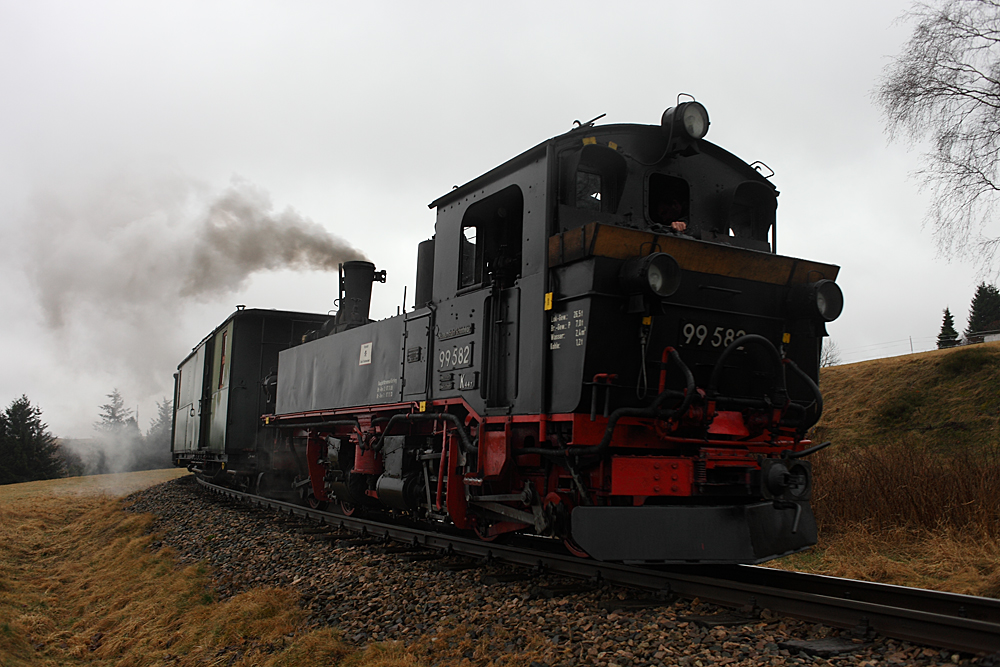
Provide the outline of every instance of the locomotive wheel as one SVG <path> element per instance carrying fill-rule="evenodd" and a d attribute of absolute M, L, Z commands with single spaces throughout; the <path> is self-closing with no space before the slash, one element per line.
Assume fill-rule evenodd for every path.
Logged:
<path fill-rule="evenodd" d="M 345 502 L 341 501 L 340 504 L 340 508 L 342 512 L 345 516 L 352 516 L 359 510 L 356 506 L 350 503 Z"/>
<path fill-rule="evenodd" d="M 479 520 L 473 522 L 473 529 L 476 535 L 481 541 L 488 542 L 493 542 L 500 536 L 496 534 L 492 535 L 488 534 L 489 525 L 488 524 L 481 526 Z"/>
<path fill-rule="evenodd" d="M 570 554 L 577 557 L 590 559 L 590 555 L 577 544 L 571 537 L 566 537 L 563 542 L 565 547 Z"/>
<path fill-rule="evenodd" d="M 317 498 L 313 493 L 310 493 L 306 496 L 305 501 L 308 507 L 315 510 L 324 511 L 328 508 L 329 504 L 327 501 L 322 501 Z"/>

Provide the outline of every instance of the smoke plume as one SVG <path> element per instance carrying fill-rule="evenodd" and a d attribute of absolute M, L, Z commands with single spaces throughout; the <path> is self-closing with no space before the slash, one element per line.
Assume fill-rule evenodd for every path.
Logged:
<path fill-rule="evenodd" d="M 234 179 L 223 192 L 182 176 L 158 174 L 123 178 L 77 193 L 40 194 L 34 198 L 23 257 L 26 272 L 38 298 L 47 327 L 54 336 L 62 360 L 78 370 L 116 373 L 115 385 L 129 388 L 133 399 L 169 394 L 172 374 L 182 356 L 198 341 L 183 325 L 189 311 L 213 302 L 219 323 L 229 310 L 222 307 L 221 299 L 242 289 L 254 273 L 281 269 L 332 270 L 342 261 L 365 258 L 360 252 L 292 208 L 276 211 L 266 191 L 242 179 Z M 279 308 L 283 304 L 251 304 Z"/>
<path fill-rule="evenodd" d="M 290 208 L 275 215 L 266 192 L 242 182 L 236 182 L 210 205 L 206 215 L 195 230 L 181 291 L 181 296 L 197 296 L 208 292 L 237 291 L 252 272 L 285 268 L 302 269 L 336 270 L 340 262 L 364 258 L 360 253 L 328 233 L 325 229 Z"/>

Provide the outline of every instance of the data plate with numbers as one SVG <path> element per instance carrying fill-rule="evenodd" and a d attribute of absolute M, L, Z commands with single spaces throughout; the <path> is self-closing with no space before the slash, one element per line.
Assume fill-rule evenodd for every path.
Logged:
<path fill-rule="evenodd" d="M 473 365 L 473 342 L 469 342 L 462 345 L 455 345 L 439 350 L 438 355 L 438 371 L 444 371 L 463 368 Z"/>
<path fill-rule="evenodd" d="M 736 339 L 748 333 L 743 329 L 721 325 L 714 322 L 702 321 L 682 321 L 678 334 L 678 345 L 684 347 L 695 347 L 705 349 L 724 349 Z"/>

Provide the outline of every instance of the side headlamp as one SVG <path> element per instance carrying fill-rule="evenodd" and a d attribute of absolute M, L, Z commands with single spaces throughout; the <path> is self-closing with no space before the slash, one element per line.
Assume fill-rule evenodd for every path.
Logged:
<path fill-rule="evenodd" d="M 792 312 L 797 315 L 810 317 L 825 322 L 829 322 L 838 318 L 842 312 L 844 301 L 842 291 L 834 281 L 825 279 L 816 282 L 796 286 L 792 291 L 789 297 L 789 307 Z"/>

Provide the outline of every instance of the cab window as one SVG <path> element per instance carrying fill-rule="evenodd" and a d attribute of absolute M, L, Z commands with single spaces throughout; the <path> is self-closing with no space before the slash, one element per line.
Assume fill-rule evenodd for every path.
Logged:
<path fill-rule="evenodd" d="M 568 184 L 574 200 L 568 202 L 564 196 L 563 202 L 581 209 L 616 214 L 624 187 L 627 174 L 626 161 L 616 150 L 604 145 L 587 145 L 574 157 L 575 167 L 570 173 L 575 175 L 575 182 Z"/>
<path fill-rule="evenodd" d="M 576 189 L 576 208 L 600 211 L 602 207 L 602 184 L 600 174 L 580 170 L 577 172 Z"/>
<path fill-rule="evenodd" d="M 762 242 L 767 242 L 770 231 L 775 222 L 777 201 L 773 188 L 752 181 L 748 181 L 741 184 L 736 188 L 731 205 L 729 217 L 729 226 L 734 237 Z"/>
<path fill-rule="evenodd" d="M 652 223 L 669 226 L 672 222 L 679 221 L 689 223 L 690 207 L 690 193 L 688 183 L 683 179 L 663 174 L 652 174 L 649 179 L 648 216 Z"/>
<path fill-rule="evenodd" d="M 504 287 L 512 286 L 521 273 L 523 198 L 520 188 L 514 184 L 469 207 L 463 218 L 460 236 L 459 269 L 459 288 L 499 283 Z"/>

